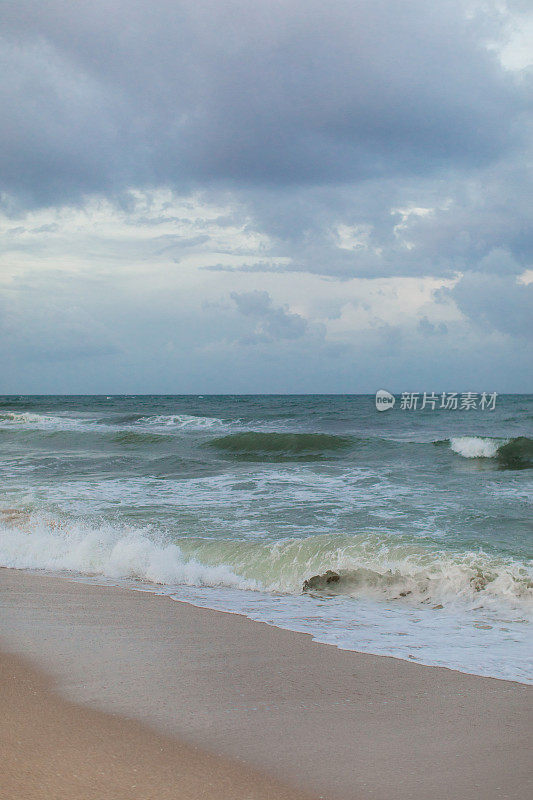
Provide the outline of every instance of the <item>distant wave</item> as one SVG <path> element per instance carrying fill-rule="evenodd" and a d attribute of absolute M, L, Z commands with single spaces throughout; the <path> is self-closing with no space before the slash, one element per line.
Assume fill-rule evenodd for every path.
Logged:
<path fill-rule="evenodd" d="M 518 437 L 510 439 L 503 439 L 484 437 L 454 437 L 449 440 L 450 447 L 456 453 L 466 458 L 496 458 L 502 467 L 512 469 L 519 469 L 533 466 L 533 440 L 527 437 Z"/>
<path fill-rule="evenodd" d="M 149 416 L 137 414 L 123 415 L 119 417 L 103 418 L 76 418 L 24 412 L 0 411 L 0 428 L 39 430 L 48 431 L 88 431 L 101 433 L 107 429 L 128 431 L 133 430 L 137 427 L 161 427 L 179 429 L 201 430 L 215 428 L 223 428 L 227 425 L 221 419 L 189 415 L 157 415 Z"/>
<path fill-rule="evenodd" d="M 232 434 L 212 440 L 210 446 L 239 458 L 247 460 L 297 460 L 318 459 L 332 454 L 336 451 L 344 450 L 354 443 L 351 437 L 317 433 L 285 433 L 249 431 L 241 433 Z"/>
<path fill-rule="evenodd" d="M 238 460 L 263 462 L 304 461 L 318 461 L 338 457 L 355 444 L 368 448 L 384 447 L 428 446 L 421 442 L 400 440 L 371 436 L 363 439 L 348 435 L 313 432 L 272 431 L 264 428 L 261 422 L 256 423 L 259 430 L 243 430 L 243 421 L 238 419 L 231 420 L 186 414 L 162 415 L 129 414 L 105 418 L 60 416 L 22 411 L 0 410 L 0 431 L 33 433 L 56 436 L 62 432 L 111 436 L 115 443 L 129 445 L 155 444 L 167 436 L 189 432 L 204 433 L 213 436 L 207 445 Z M 533 467 L 533 439 L 524 436 L 512 438 L 473 436 L 455 436 L 432 444 L 447 446 L 458 456 L 469 459 L 492 459 L 499 469 L 524 469 Z"/>
<path fill-rule="evenodd" d="M 56 424 L 56 423 L 61 421 L 61 418 L 36 414 L 28 412 L 22 412 L 2 411 L 0 414 L 0 424 L 5 425 L 17 424 L 28 425 Z"/>
<path fill-rule="evenodd" d="M 63 417 L 25 412 L 0 411 L 0 428 L 13 428 L 34 429 L 47 431 L 88 429 L 96 427 L 94 420 L 86 420 L 68 417 Z"/>
<path fill-rule="evenodd" d="M 315 578 L 308 589 L 314 592 L 436 606 L 460 603 L 475 609 L 484 604 L 504 604 L 527 614 L 533 607 L 533 576 L 530 563 L 483 553 L 427 549 L 375 534 L 343 535 L 332 534 L 273 542 L 220 539 L 176 539 L 150 528 L 131 528 L 106 524 L 91 525 L 84 522 L 29 514 L 5 508 L 0 525 L 0 564 L 7 567 L 72 571 L 88 575 L 134 579 L 164 585 L 213 586 L 301 594 L 306 581 Z M 328 569 L 337 574 L 338 580 L 330 582 L 320 579 Z"/>
<path fill-rule="evenodd" d="M 180 428 L 186 428 L 209 429 L 215 427 L 223 427 L 225 424 L 222 419 L 182 414 L 177 415 L 159 415 L 139 417 L 136 422 L 140 424 L 147 425 L 170 426 Z"/>

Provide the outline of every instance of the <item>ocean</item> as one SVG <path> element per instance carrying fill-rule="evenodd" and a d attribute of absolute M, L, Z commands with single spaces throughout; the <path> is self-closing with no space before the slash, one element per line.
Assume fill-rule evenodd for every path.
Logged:
<path fill-rule="evenodd" d="M 493 408 L 402 408 L 399 396 L 394 408 L 378 413 L 373 396 L 142 396 L 0 396 L 0 566 L 69 575 L 71 579 L 123 585 L 203 606 L 233 612 L 280 627 L 310 633 L 315 639 L 345 649 L 379 654 L 533 684 L 531 520 L 533 396 L 499 395 Z"/>

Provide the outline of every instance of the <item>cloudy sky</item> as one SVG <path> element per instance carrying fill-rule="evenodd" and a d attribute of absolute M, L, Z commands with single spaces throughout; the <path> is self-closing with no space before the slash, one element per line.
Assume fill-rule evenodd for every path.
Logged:
<path fill-rule="evenodd" d="M 381 387 L 392 390 L 527 391 L 532 389 L 531 333 L 533 288 L 531 156 L 533 127 L 531 113 L 533 16 L 526 0 L 87 0 L 3 0 L 0 9 L 0 393 L 372 392 Z"/>

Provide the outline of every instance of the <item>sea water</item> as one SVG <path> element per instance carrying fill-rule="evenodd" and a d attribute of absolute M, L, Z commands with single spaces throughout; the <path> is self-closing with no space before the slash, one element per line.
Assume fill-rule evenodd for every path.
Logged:
<path fill-rule="evenodd" d="M 372 396 L 180 396 L 0 397 L 0 565 L 122 583 L 207 607 L 240 613 L 277 626 L 312 634 L 316 639 L 346 649 L 380 654 L 528 683 L 533 682 L 532 647 L 533 574 L 531 556 L 532 396 L 498 396 L 494 409 L 401 408 L 400 403 L 379 414 Z"/>

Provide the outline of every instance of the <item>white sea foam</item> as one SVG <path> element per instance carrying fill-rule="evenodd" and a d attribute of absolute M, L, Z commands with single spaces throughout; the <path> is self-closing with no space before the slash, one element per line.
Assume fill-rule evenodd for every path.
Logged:
<path fill-rule="evenodd" d="M 499 439 L 476 437 L 455 437 L 450 439 L 450 447 L 456 453 L 466 458 L 491 458 L 495 457 L 500 447 L 508 441 L 507 439 Z"/>
<path fill-rule="evenodd" d="M 204 476 L 187 480 L 159 479 L 147 476 L 133 476 L 123 479 L 60 481 L 42 490 L 33 490 L 32 496 L 38 505 L 51 502 L 65 511 L 77 516 L 98 513 L 106 514 L 122 507 L 137 505 L 152 509 L 155 515 L 161 509 L 167 511 L 173 508 L 179 513 L 187 510 L 202 512 L 204 530 L 216 536 L 222 532 L 221 525 L 230 533 L 235 525 L 247 525 L 258 534 L 267 529 L 275 535 L 278 530 L 276 519 L 268 512 L 273 502 L 276 508 L 285 508 L 288 502 L 293 513 L 298 507 L 308 510 L 314 506 L 321 514 L 326 507 L 332 514 L 355 513 L 361 509 L 372 512 L 375 516 L 388 521 L 400 515 L 399 502 L 413 496 L 414 489 L 394 485 L 384 476 L 375 477 L 375 473 L 365 467 L 354 467 L 345 475 L 316 474 L 306 467 L 292 465 L 268 471 L 264 467 L 247 471 L 244 482 L 231 473 Z M 291 526 L 296 536 L 302 529 L 302 517 L 295 514 Z M 425 531 L 432 524 L 426 518 L 412 523 Z M 291 532 L 286 521 L 278 535 L 287 537 Z M 216 513 L 217 520 L 213 523 L 212 512 Z M 316 526 L 312 524 L 313 533 L 318 532 Z M 226 523 L 219 522 L 222 515 Z"/>

